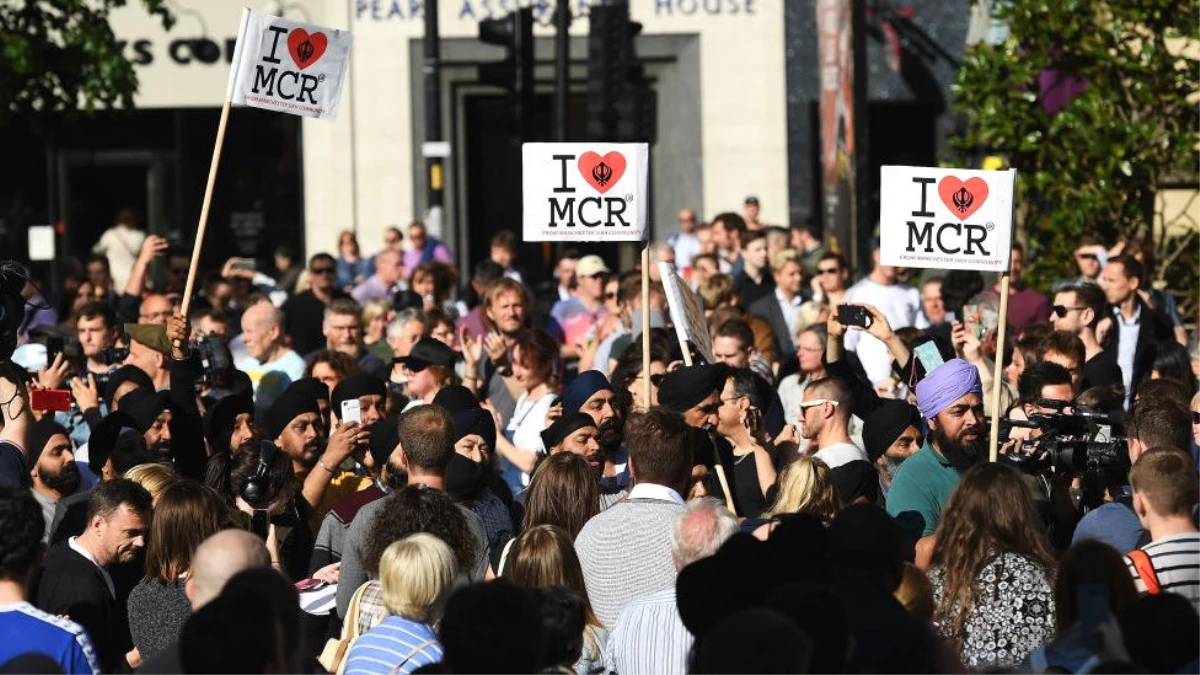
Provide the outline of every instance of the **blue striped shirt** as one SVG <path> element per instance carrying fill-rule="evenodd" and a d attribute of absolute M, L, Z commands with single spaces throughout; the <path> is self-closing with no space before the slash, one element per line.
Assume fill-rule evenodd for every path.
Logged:
<path fill-rule="evenodd" d="M 348 653 L 345 675 L 389 675 L 393 673 L 408 674 L 420 667 L 442 661 L 443 650 L 433 630 L 429 625 L 392 615 L 385 618 L 382 623 L 368 631 L 355 640 Z"/>
<path fill-rule="evenodd" d="M 100 673 L 99 662 L 91 641 L 84 628 L 75 622 L 49 614 L 35 608 L 27 602 L 0 605 L 0 664 L 19 655 L 29 653 L 40 653 L 54 660 L 68 674 L 87 674 Z"/>

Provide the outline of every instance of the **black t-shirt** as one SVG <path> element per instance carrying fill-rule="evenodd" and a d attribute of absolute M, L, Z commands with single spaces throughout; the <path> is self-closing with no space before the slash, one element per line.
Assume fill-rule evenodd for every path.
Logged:
<path fill-rule="evenodd" d="M 291 348 L 299 354 L 307 354 L 325 347 L 326 341 L 322 330 L 326 305 L 310 290 L 296 295 L 289 299 L 282 308 L 285 314 L 286 322 L 285 332 L 291 339 Z M 335 290 L 330 294 L 333 299 L 348 297 L 341 291 Z"/>
<path fill-rule="evenodd" d="M 31 487 L 31 481 L 24 455 L 18 446 L 6 441 L 0 441 L 0 486 L 7 487 Z"/>

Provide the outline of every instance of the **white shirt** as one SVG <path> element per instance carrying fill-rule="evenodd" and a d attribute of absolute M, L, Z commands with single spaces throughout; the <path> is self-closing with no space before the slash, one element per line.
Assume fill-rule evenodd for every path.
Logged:
<path fill-rule="evenodd" d="M 863 449 L 852 443 L 841 442 L 822 448 L 815 453 L 814 457 L 821 460 L 831 469 L 835 468 L 856 460 L 869 461 L 868 457 Z"/>
<path fill-rule="evenodd" d="M 289 384 L 304 377 L 305 362 L 295 351 L 287 349 L 282 356 L 271 362 L 261 363 L 253 357 L 249 356 L 237 363 L 237 369 L 246 373 L 250 378 L 257 394 L 259 384 L 266 373 L 273 372 L 282 372 L 290 379 Z"/>
<path fill-rule="evenodd" d="M 1113 307 L 1114 318 L 1119 334 L 1117 361 L 1121 370 L 1126 394 L 1125 402 L 1127 409 L 1132 397 L 1132 380 L 1134 372 L 1137 343 L 1140 331 L 1141 306 L 1139 302 L 1134 317 L 1130 320 L 1126 320 L 1119 307 Z"/>
<path fill-rule="evenodd" d="M 887 319 L 893 330 L 913 326 L 917 328 L 928 328 L 928 322 L 923 315 L 919 291 L 911 286 L 901 284 L 885 285 L 877 283 L 868 278 L 864 278 L 849 289 L 845 299 L 846 304 L 869 304 L 877 308 Z M 879 384 L 892 376 L 892 358 L 886 344 L 862 330 L 852 329 L 846 332 L 844 339 L 845 350 L 856 352 L 872 384 Z"/>
<path fill-rule="evenodd" d="M 99 569 L 104 579 L 111 594 L 115 598 L 115 590 L 113 582 L 107 570 L 102 566 L 98 564 L 91 552 L 87 550 L 77 543 L 77 537 L 73 536 L 68 539 L 68 546 L 89 561 Z"/>
<path fill-rule="evenodd" d="M 773 292 L 779 305 L 788 329 L 788 343 L 795 345 L 795 337 L 798 327 L 799 308 L 804 304 L 802 298 L 799 293 L 790 300 L 787 299 L 777 286 Z"/>
<path fill-rule="evenodd" d="M 700 253 L 701 249 L 700 243 L 698 239 L 694 234 L 678 232 L 673 239 L 673 247 L 675 258 L 676 267 L 681 270 L 692 267 L 692 258 Z"/>
<path fill-rule="evenodd" d="M 669 501 L 681 505 L 686 504 L 678 492 L 671 488 L 653 483 L 638 483 L 629 492 L 628 499 L 652 499 L 664 501 Z"/>

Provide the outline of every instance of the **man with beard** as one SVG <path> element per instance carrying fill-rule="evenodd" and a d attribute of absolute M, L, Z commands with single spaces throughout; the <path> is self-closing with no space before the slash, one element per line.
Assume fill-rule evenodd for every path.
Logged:
<path fill-rule="evenodd" d="M 398 424 L 398 445 L 388 455 L 385 462 L 387 475 L 402 478 L 406 483 L 444 491 L 446 487 L 446 471 L 454 452 L 455 431 L 452 415 L 445 409 L 435 403 L 415 408 L 401 415 Z M 362 552 L 376 514 L 383 508 L 385 500 L 377 499 L 359 509 L 346 534 L 337 597 L 337 614 L 344 619 L 351 600 L 358 587 L 368 580 L 362 565 Z M 467 518 L 468 525 L 477 544 L 475 565 L 469 570 L 464 570 L 474 582 L 482 580 L 489 566 L 489 555 L 486 530 L 479 516 L 461 504 L 457 504 Z"/>
<path fill-rule="evenodd" d="M 310 576 L 329 564 L 340 562 L 342 558 L 348 529 L 357 514 L 364 506 L 389 494 L 393 489 L 402 487 L 408 483 L 407 471 L 393 466 L 388 459 L 399 443 L 397 426 L 394 419 L 370 426 L 368 447 L 376 476 L 368 487 L 343 497 L 335 502 L 322 520 L 317 534 L 309 567 Z"/>
<path fill-rule="evenodd" d="M 980 376 L 976 367 L 960 359 L 952 359 L 928 373 L 917 385 L 916 394 L 921 416 L 928 420 L 930 432 L 923 446 L 903 463 L 897 472 L 888 493 L 887 510 L 902 528 L 911 543 L 933 534 L 945 504 L 959 479 L 960 473 L 987 458 L 987 441 Z"/>
<path fill-rule="evenodd" d="M 889 488 L 900 466 L 922 446 L 924 434 L 924 429 L 919 410 L 911 404 L 901 400 L 884 400 L 877 409 L 869 414 L 864 421 L 862 433 L 863 444 L 869 460 L 878 468 L 881 492 L 886 499 Z"/>
<path fill-rule="evenodd" d="M 566 417 L 578 412 L 585 414 L 592 418 L 598 431 L 596 439 L 604 455 L 603 477 L 610 479 L 601 481 L 602 487 L 616 488 L 613 492 L 628 486 L 628 476 L 627 472 L 628 450 L 622 447 L 624 420 L 616 405 L 614 392 L 606 376 L 599 371 L 591 370 L 579 374 L 564 391 L 562 397 L 562 416 Z"/>
<path fill-rule="evenodd" d="M 126 592 L 119 593 L 108 570 L 116 564 L 133 561 L 143 547 L 152 505 L 151 496 L 144 488 L 130 480 L 118 479 L 101 484 L 93 491 L 89 505 L 87 526 L 82 533 L 50 548 L 44 560 L 36 595 L 36 606 L 47 613 L 65 616 L 83 626 L 91 636 L 104 672 L 125 672 L 139 664 L 140 658 L 133 649 L 126 616 Z"/>
<path fill-rule="evenodd" d="M 266 438 L 271 440 L 291 459 L 295 476 L 302 484 L 302 496 L 313 509 L 310 524 L 315 531 L 334 502 L 347 495 L 368 487 L 371 481 L 344 469 L 340 465 L 351 453 L 355 446 L 367 442 L 368 433 L 362 426 L 353 422 L 342 424 L 327 438 L 316 400 L 306 391 L 290 386 L 267 411 L 264 422 Z"/>
<path fill-rule="evenodd" d="M 600 443 L 601 431 L 593 417 L 583 412 L 577 412 L 561 417 L 541 433 L 543 444 L 547 450 L 547 456 L 563 452 L 567 452 L 578 455 L 587 460 L 600 484 L 600 511 L 604 510 L 616 503 L 628 493 L 603 475 L 605 468 L 605 456 Z M 523 497 L 519 495 L 518 500 L 523 501 Z"/>
<path fill-rule="evenodd" d="M 345 401 L 358 401 L 360 416 L 359 423 L 361 427 L 369 432 L 374 426 L 386 417 L 387 385 L 383 379 L 367 373 L 358 373 L 342 380 L 333 390 L 329 400 L 335 426 L 342 424 L 342 407 Z M 354 458 L 364 469 L 378 473 L 380 469 L 376 464 L 366 442 L 355 446 L 352 454 Z"/>
<path fill-rule="evenodd" d="M 31 426 L 27 434 L 28 461 L 32 468 L 30 472 L 34 497 L 41 507 L 45 522 L 42 544 L 47 544 L 56 507 L 60 500 L 75 493 L 80 485 L 80 472 L 75 463 L 73 449 L 67 430 L 47 417 Z"/>
<path fill-rule="evenodd" d="M 209 412 L 206 422 L 206 438 L 208 442 L 210 454 L 228 453 L 253 439 L 255 431 L 254 412 L 253 402 L 248 396 L 240 394 L 231 394 L 221 399 Z"/>

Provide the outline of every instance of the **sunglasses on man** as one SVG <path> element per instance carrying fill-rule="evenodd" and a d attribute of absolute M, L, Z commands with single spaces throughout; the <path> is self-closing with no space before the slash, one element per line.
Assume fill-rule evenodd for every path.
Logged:
<path fill-rule="evenodd" d="M 1087 307 L 1068 307 L 1061 305 L 1054 305 L 1052 308 L 1053 313 L 1059 318 L 1063 318 L 1071 311 L 1077 311 L 1085 309 Z"/>

